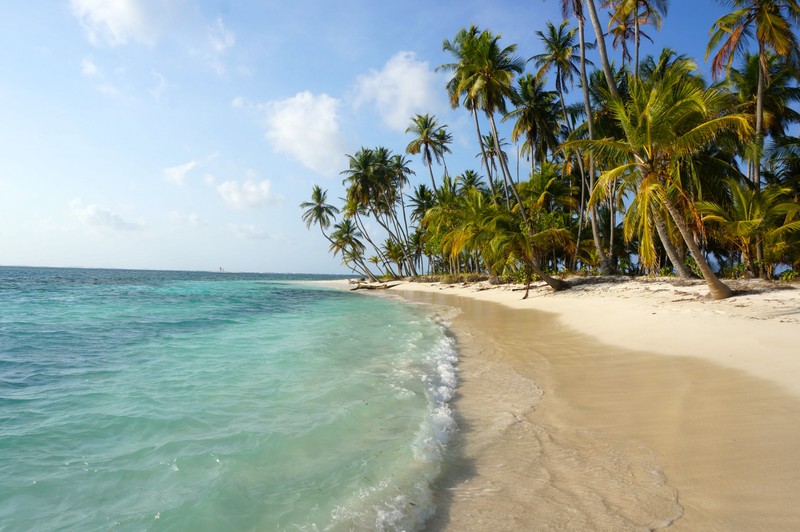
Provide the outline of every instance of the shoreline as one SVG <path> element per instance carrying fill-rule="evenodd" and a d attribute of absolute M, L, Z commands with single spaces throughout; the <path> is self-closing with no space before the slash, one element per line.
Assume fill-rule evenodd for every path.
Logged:
<path fill-rule="evenodd" d="M 628 280 L 616 282 L 588 282 L 559 293 L 536 287 L 526 301 L 514 286 L 490 287 L 484 283 L 457 285 L 407 282 L 388 291 L 411 301 L 461 308 L 452 326 L 460 351 L 460 383 L 454 403 L 460 430 L 450 447 L 444 475 L 435 488 L 438 513 L 427 530 L 546 529 L 667 529 L 671 530 L 790 529 L 800 521 L 800 469 L 795 460 L 800 442 L 800 364 L 794 351 L 800 328 L 800 292 L 795 285 L 777 289 L 755 282 L 741 285 L 742 295 L 721 302 L 706 299 L 703 284 Z"/>

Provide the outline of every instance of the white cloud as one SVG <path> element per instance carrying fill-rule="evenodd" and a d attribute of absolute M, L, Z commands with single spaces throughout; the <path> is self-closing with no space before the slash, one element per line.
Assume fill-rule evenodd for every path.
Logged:
<path fill-rule="evenodd" d="M 338 116 L 340 101 L 325 94 L 315 95 L 305 90 L 289 99 L 267 103 L 266 138 L 276 152 L 287 154 L 308 168 L 323 175 L 334 175 L 340 171 L 343 163 L 345 148 L 339 129 Z"/>
<path fill-rule="evenodd" d="M 152 46 L 157 41 L 164 18 L 169 14 L 171 5 L 176 4 L 176 0 L 161 1 L 147 0 L 70 0 L 70 6 L 74 15 L 78 18 L 85 31 L 90 42 L 95 45 L 106 44 L 113 47 L 125 44 L 132 40 Z"/>
<path fill-rule="evenodd" d="M 427 62 L 418 60 L 413 52 L 399 52 L 386 63 L 381 71 L 372 70 L 369 74 L 360 76 L 357 81 L 356 92 L 354 103 L 357 107 L 365 103 L 372 103 L 387 126 L 395 130 L 404 131 L 410 123 L 411 117 L 417 113 L 438 112 L 443 106 L 441 95 L 444 91 L 444 77 L 437 74 L 429 66 Z"/>
<path fill-rule="evenodd" d="M 274 239 L 275 237 L 267 231 L 258 228 L 252 224 L 242 224 L 238 225 L 234 224 L 230 224 L 229 227 L 238 239 L 253 240 L 265 240 Z"/>
<path fill-rule="evenodd" d="M 81 200 L 77 199 L 70 202 L 70 207 L 73 214 L 80 222 L 87 226 L 104 231 L 116 232 L 125 231 L 137 231 L 143 229 L 143 224 L 127 221 L 117 214 L 105 208 L 94 204 L 83 206 Z"/>
<path fill-rule="evenodd" d="M 158 103 L 162 94 L 164 93 L 168 86 L 168 83 L 165 77 L 161 74 L 157 72 L 153 71 L 153 75 L 157 81 L 157 85 L 152 89 L 151 88 L 150 93 Z"/>
<path fill-rule="evenodd" d="M 84 58 L 82 62 L 82 66 L 81 71 L 82 75 L 90 78 L 99 76 L 101 75 L 99 70 L 95 63 L 90 58 Z"/>
<path fill-rule="evenodd" d="M 180 187 L 184 187 L 187 182 L 187 176 L 190 171 L 202 164 L 201 162 L 193 160 L 189 162 L 179 165 L 162 169 L 162 175 L 164 179 Z"/>
<path fill-rule="evenodd" d="M 271 184 L 267 179 L 259 182 L 248 179 L 241 183 L 237 181 L 226 181 L 217 186 L 217 190 L 225 203 L 229 206 L 235 209 L 246 209 L 262 207 L 273 199 L 271 192 Z"/>
<path fill-rule="evenodd" d="M 229 49 L 235 45 L 235 33 L 227 29 L 220 18 L 217 18 L 216 23 L 208 30 L 209 57 L 209 61 L 212 67 L 220 75 L 224 74 L 226 69 L 222 59 Z"/>

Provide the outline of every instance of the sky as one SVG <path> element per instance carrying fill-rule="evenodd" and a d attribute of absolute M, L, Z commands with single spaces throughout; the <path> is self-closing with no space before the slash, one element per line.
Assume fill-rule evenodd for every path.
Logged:
<path fill-rule="evenodd" d="M 330 204 L 341 205 L 346 157 L 362 147 L 385 146 L 401 154 L 412 137 L 404 133 L 415 113 L 433 113 L 455 137 L 446 163 L 453 176 L 467 169 L 481 170 L 471 116 L 463 109 L 450 109 L 444 89 L 448 76 L 435 67 L 451 61 L 440 45 L 470 23 L 502 35 L 503 45 L 517 44 L 517 54 L 526 59 L 542 51 L 535 32 L 562 20 L 557 0 L 364 1 L 146 0 L 56 0 L 45 2 L 6 2 L 0 20 L 0 265 L 315 273 L 347 273 L 317 228 L 306 229 L 299 204 L 308 200 L 315 183 L 327 191 Z M 702 71 L 709 71 L 704 56 L 711 25 L 725 10 L 713 0 L 672 0 L 661 31 L 646 30 L 656 43 L 642 53 L 668 46 L 697 59 Z M 429 183 L 428 171 L 417 156 L 411 156 L 412 184 Z M 611 59 L 621 61 L 608 40 Z M 506 123 L 499 135 L 510 138 Z M 590 27 L 586 40 L 595 40 Z"/>

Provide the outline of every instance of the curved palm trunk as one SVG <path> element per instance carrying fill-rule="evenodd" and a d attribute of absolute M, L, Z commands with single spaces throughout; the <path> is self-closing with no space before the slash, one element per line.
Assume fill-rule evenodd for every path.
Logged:
<path fill-rule="evenodd" d="M 356 224 L 364 237 L 369 243 L 373 248 L 376 253 L 376 255 L 380 257 L 381 261 L 385 264 L 388 262 L 387 259 L 378 246 L 372 241 L 367 232 L 362 222 L 361 221 L 360 217 L 357 213 L 354 217 Z M 396 276 L 393 271 L 391 271 L 392 275 Z"/>
<path fill-rule="evenodd" d="M 694 276 L 690 269 L 685 265 L 673 243 L 669 236 L 669 231 L 663 218 L 655 210 L 651 210 L 657 233 L 670 261 L 679 277 L 683 279 L 692 279 Z"/>
<path fill-rule="evenodd" d="M 586 73 L 584 24 L 583 20 L 580 16 L 578 19 L 579 26 L 580 70 L 581 82 L 583 90 L 584 104 L 585 111 L 587 115 L 587 121 L 589 136 L 590 140 L 594 140 L 594 127 L 593 118 L 588 89 L 588 78 Z M 606 256 L 603 250 L 597 226 L 597 213 L 595 207 L 589 207 L 589 217 L 593 239 L 597 254 L 600 260 L 601 269 L 604 275 L 611 275 L 611 269 Z M 594 166 L 592 153 L 589 153 L 589 189 L 591 192 L 594 188 Z"/>
<path fill-rule="evenodd" d="M 692 234 L 677 207 L 670 199 L 665 197 L 664 203 L 669 213 L 676 225 L 691 254 L 694 258 L 709 288 L 710 294 L 714 300 L 729 298 L 733 295 L 733 291 L 718 278 L 714 273 L 694 239 Z"/>
<path fill-rule="evenodd" d="M 620 97 L 613 75 L 608 58 L 607 50 L 605 45 L 604 34 L 601 27 L 594 2 L 594 0 L 586 0 L 591 21 L 597 40 L 597 46 L 601 62 L 603 72 L 611 95 L 616 98 Z"/>
<path fill-rule="evenodd" d="M 565 281 L 558 279 L 552 277 L 542 271 L 535 261 L 531 261 L 528 265 L 531 271 L 534 273 L 553 289 L 553 291 L 562 291 L 570 288 L 570 284 Z M 530 271 L 526 277 L 526 290 L 523 299 L 527 299 L 532 278 Z"/>

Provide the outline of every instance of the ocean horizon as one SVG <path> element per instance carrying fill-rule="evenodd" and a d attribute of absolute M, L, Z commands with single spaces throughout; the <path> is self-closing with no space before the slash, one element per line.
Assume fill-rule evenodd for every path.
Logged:
<path fill-rule="evenodd" d="M 342 530 L 415 530 L 435 512 L 431 486 L 440 473 L 445 446 L 455 427 L 449 404 L 455 390 L 457 354 L 444 309 L 338 290 L 307 282 L 346 277 L 342 275 L 274 274 L 20 267 L 0 267 L 0 529 L 9 530 L 51 529 Z"/>

